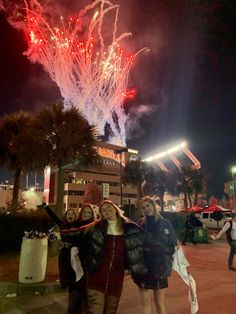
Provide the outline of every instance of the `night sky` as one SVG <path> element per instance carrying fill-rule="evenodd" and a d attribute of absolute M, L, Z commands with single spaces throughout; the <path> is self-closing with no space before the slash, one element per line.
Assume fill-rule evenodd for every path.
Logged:
<path fill-rule="evenodd" d="M 146 1 L 136 0 L 112 1 L 121 4 L 120 10 L 119 27 L 121 31 L 131 31 L 134 36 L 124 42 L 124 47 L 129 51 L 133 52 L 145 47 L 149 47 L 151 52 L 138 56 L 130 75 L 129 86 L 137 88 L 137 95 L 135 99 L 125 104 L 126 108 L 136 125 L 136 129 L 129 123 L 127 146 L 139 149 L 142 155 L 146 155 L 157 148 L 179 139 L 186 139 L 189 143 L 190 148 L 202 163 L 202 167 L 208 178 L 208 195 L 223 196 L 223 183 L 231 178 L 230 167 L 236 163 L 236 143 L 235 139 L 236 131 L 235 58 L 236 54 L 235 41 L 236 2 L 231 0 L 220 1 L 182 0 L 152 0 Z M 40 65 L 30 63 L 22 53 L 26 50 L 27 46 L 24 35 L 10 26 L 5 17 L 5 13 L 1 11 L 0 22 L 0 34 L 1 38 L 0 59 L 0 115 L 22 109 L 34 112 L 51 102 L 60 99 L 60 91 Z M 72 3 L 77 1 L 70 1 L 69 10 L 73 9 Z M 0 179 L 4 176 L 2 171 Z"/>

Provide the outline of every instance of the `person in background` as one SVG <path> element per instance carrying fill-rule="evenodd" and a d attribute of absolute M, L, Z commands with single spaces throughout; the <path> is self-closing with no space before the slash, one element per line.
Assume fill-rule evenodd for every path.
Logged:
<path fill-rule="evenodd" d="M 171 224 L 167 219 L 163 218 L 157 209 L 155 201 L 150 197 L 146 196 L 140 200 L 140 205 L 144 216 L 140 222 L 140 226 L 148 232 L 149 236 L 148 235 L 144 251 L 144 258 L 147 266 L 148 272 L 145 276 L 133 276 L 134 281 L 139 288 L 142 302 L 142 314 L 151 314 L 151 303 L 149 291 L 152 290 L 157 314 L 165 314 L 164 289 L 168 287 L 168 281 L 167 277 L 170 276 L 172 269 L 172 256 L 175 250 L 177 243 L 175 232 Z"/>
<path fill-rule="evenodd" d="M 186 243 L 188 239 L 189 238 L 194 245 L 197 243 L 194 239 L 194 228 L 197 227 L 202 227 L 203 225 L 199 218 L 200 217 L 199 214 L 195 213 L 192 213 L 186 217 L 185 226 L 185 231 L 184 238 L 182 242 L 182 245 L 187 245 Z"/>
<path fill-rule="evenodd" d="M 234 271 L 236 271 L 236 269 L 233 265 L 234 257 L 236 253 L 236 213 L 235 213 L 233 214 L 232 215 L 232 220 L 226 222 L 223 227 L 217 235 L 213 234 L 211 237 L 211 239 L 216 240 L 220 239 L 224 233 L 226 233 L 228 242 L 230 247 L 230 250 L 228 258 L 228 269 Z"/>
<path fill-rule="evenodd" d="M 84 250 L 79 251 L 77 246 L 73 246 L 67 242 L 61 242 L 60 250 L 58 258 L 58 262 L 60 283 L 62 288 L 68 288 L 68 305 L 67 314 L 83 314 L 87 313 L 86 306 L 86 302 L 87 298 L 86 293 L 86 283 L 84 273 L 84 265 L 85 255 L 86 255 Z M 74 209 L 69 209 L 65 212 L 65 216 L 64 220 L 60 219 L 46 203 L 43 203 L 43 206 L 52 220 L 57 224 L 60 229 L 65 229 L 65 228 L 69 230 L 83 226 L 83 225 L 88 224 L 95 220 L 95 216 L 92 208 L 90 204 L 84 204 L 80 210 L 78 218 Z"/>
<path fill-rule="evenodd" d="M 130 269 L 132 274 L 146 274 L 146 269 L 143 258 L 143 248 L 146 232 L 122 214 L 118 206 L 109 200 L 104 200 L 100 206 L 101 219 L 71 232 L 68 230 L 61 231 L 61 240 L 70 242 L 80 247 L 86 240 L 88 254 L 86 261 L 87 288 L 88 300 L 88 314 L 116 314 L 123 286 L 124 272 L 126 268 Z"/>
<path fill-rule="evenodd" d="M 93 207 L 93 205 L 86 203 L 81 207 L 80 211 L 79 209 L 78 220 L 78 224 L 80 227 L 81 223 L 86 221 L 86 225 L 87 224 L 91 222 L 96 220 L 96 216 Z"/>

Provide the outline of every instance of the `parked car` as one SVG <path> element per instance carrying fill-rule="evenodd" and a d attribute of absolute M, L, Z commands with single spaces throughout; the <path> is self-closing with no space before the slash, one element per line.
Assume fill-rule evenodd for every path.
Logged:
<path fill-rule="evenodd" d="M 206 225 L 207 228 L 217 229 L 218 227 L 218 225 L 216 219 L 214 219 L 215 215 L 216 212 L 208 212 L 207 211 L 199 213 L 201 222 Z M 231 218 L 231 212 L 219 212 L 217 213 L 222 213 L 222 219 L 218 221 L 219 225 L 219 228 L 222 228 L 226 221 L 228 221 L 233 218 Z"/>

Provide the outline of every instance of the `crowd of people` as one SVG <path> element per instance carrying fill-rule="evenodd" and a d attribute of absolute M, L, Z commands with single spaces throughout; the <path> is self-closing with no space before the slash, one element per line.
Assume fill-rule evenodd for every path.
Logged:
<path fill-rule="evenodd" d="M 58 259 L 60 281 L 62 288 L 68 288 L 68 314 L 116 314 L 122 290 L 125 270 L 128 270 L 140 293 L 143 314 L 151 314 L 151 300 L 150 290 L 152 291 L 157 313 L 165 314 L 164 289 L 168 287 L 168 277 L 171 273 L 173 253 L 177 244 L 175 232 L 171 224 L 167 219 L 163 218 L 157 208 L 155 201 L 147 196 L 140 200 L 140 206 L 142 210 L 143 216 L 138 224 L 127 218 L 119 207 L 110 200 L 104 200 L 99 207 L 100 217 L 95 217 L 93 208 L 90 204 L 86 204 L 80 209 L 78 217 L 72 208 L 67 211 L 63 220 L 56 216 L 47 204 L 43 203 L 44 208 L 55 223 L 60 228 L 61 246 Z"/>

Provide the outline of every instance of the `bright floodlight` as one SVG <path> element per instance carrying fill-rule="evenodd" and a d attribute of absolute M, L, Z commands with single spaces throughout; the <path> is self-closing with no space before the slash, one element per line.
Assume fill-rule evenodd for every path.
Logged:
<path fill-rule="evenodd" d="M 174 145 L 176 146 L 171 147 L 165 151 L 163 151 L 153 156 L 150 156 L 146 158 L 142 161 L 147 162 L 148 162 L 165 157 L 170 154 L 172 154 L 176 152 L 181 150 L 183 148 L 187 147 L 187 142 L 183 142 L 178 145 Z"/>
<path fill-rule="evenodd" d="M 236 174 L 236 166 L 233 166 L 231 169 L 232 174 Z"/>
<path fill-rule="evenodd" d="M 147 157 L 142 160 L 145 162 L 153 162 L 155 161 L 162 170 L 167 171 L 169 170 L 165 167 L 165 166 L 161 160 L 168 159 L 170 159 L 180 170 L 182 165 L 181 163 L 176 157 L 175 153 L 179 152 L 179 151 L 183 153 L 193 162 L 193 166 L 192 167 L 196 169 L 200 169 L 201 168 L 201 164 L 200 162 L 188 148 L 188 143 L 185 141 L 177 145 L 171 147 L 164 151 L 158 153 L 152 156 Z M 235 174 L 236 172 L 236 166 L 235 168 Z"/>

